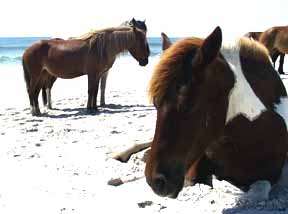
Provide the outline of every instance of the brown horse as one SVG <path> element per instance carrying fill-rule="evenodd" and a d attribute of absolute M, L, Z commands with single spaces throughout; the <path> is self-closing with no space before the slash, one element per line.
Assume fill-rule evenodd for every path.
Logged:
<path fill-rule="evenodd" d="M 280 55 L 279 65 L 278 70 L 279 74 L 285 74 L 283 69 L 285 53 L 281 53 L 277 48 L 274 48 L 270 53 L 271 58 L 273 63 L 274 68 L 275 68 L 275 64 L 277 60 L 277 59 Z M 260 36 L 262 32 L 249 32 L 244 35 L 245 36 L 249 38 L 252 38 L 257 41 L 259 41 Z"/>
<path fill-rule="evenodd" d="M 25 51 L 23 55 L 23 66 L 25 79 L 30 102 L 31 110 L 32 115 L 40 115 L 40 111 L 38 101 L 38 96 L 41 88 L 47 86 L 51 76 L 69 79 L 88 74 L 88 95 L 87 110 L 97 110 L 97 103 L 96 105 L 98 91 L 99 81 L 101 77 L 113 64 L 118 54 L 124 51 L 129 51 L 132 56 L 139 62 L 139 65 L 144 66 L 148 63 L 148 58 L 150 54 L 146 36 L 146 32 L 134 26 L 120 26 L 113 28 L 109 28 L 99 31 L 91 33 L 82 39 L 56 40 L 43 40 L 34 44 Z"/>
<path fill-rule="evenodd" d="M 45 79 L 45 83 L 43 87 L 42 88 L 42 98 L 44 106 L 45 106 L 49 109 L 52 109 L 51 90 L 57 78 L 58 77 L 52 76 L 54 75 L 47 74 L 47 78 Z M 101 75 L 100 82 L 101 95 L 100 98 L 100 106 L 104 106 L 105 104 L 105 100 L 106 82 L 108 74 L 108 71 Z M 134 26 L 142 30 L 146 33 L 147 31 L 147 27 L 145 21 L 136 20 L 133 18 L 132 20 L 128 21 L 125 22 L 120 25 L 125 26 Z M 84 37 L 91 34 L 92 33 L 91 30 L 88 34 L 82 35 L 78 37 L 72 37 L 69 39 L 83 39 L 83 37 Z M 57 40 L 62 40 L 59 38 L 54 38 Z"/>
<path fill-rule="evenodd" d="M 100 99 L 100 106 L 104 106 L 105 104 L 105 98 L 106 84 L 109 71 L 108 69 L 107 71 L 103 73 L 100 79 L 100 92 L 101 90 Z M 142 30 L 146 35 L 147 31 L 147 27 L 145 21 L 135 20 L 134 17 L 131 21 L 127 21 L 121 24 L 121 26 L 129 26 L 133 27 L 134 26 Z M 82 35 L 78 37 L 73 37 L 73 39 L 83 39 L 84 36 L 84 39 L 86 35 Z M 88 34 L 89 36 L 89 33 Z M 149 49 L 149 46 L 148 47 Z"/>
<path fill-rule="evenodd" d="M 259 42 L 260 42 L 265 45 L 268 49 L 271 55 L 272 52 L 273 54 L 273 50 L 276 49 L 280 51 L 282 53 L 287 54 L 288 52 L 288 26 L 276 26 L 278 27 L 273 27 L 269 28 L 262 33 L 259 38 Z"/>
<path fill-rule="evenodd" d="M 243 37 L 233 45 L 222 46 L 222 32 L 218 26 L 206 39 L 188 38 L 177 42 L 165 51 L 156 67 L 150 82 L 149 94 L 157 110 L 156 128 L 145 170 L 146 181 L 157 195 L 175 198 L 183 187 L 184 178 L 189 168 L 194 170 L 194 183 L 206 183 L 210 180 L 213 174 L 220 180 L 224 179 L 241 188 L 245 189 L 253 183 L 259 180 L 267 180 L 273 184 L 278 180 L 285 161 L 288 149 L 287 116 L 286 104 L 288 103 L 286 91 L 281 79 L 271 64 L 267 49 L 259 43 Z"/>

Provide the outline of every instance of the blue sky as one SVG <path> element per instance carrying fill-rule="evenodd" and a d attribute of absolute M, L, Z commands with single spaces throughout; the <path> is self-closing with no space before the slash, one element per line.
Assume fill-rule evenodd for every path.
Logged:
<path fill-rule="evenodd" d="M 152 1 L 146 0 L 139 1 L 135 0 L 53 0 L 46 1 L 38 0 L 5 0 L 1 5 L 1 11 L 0 15 L 1 25 L 0 36 L 43 36 L 66 37 L 82 34 L 93 28 L 98 29 L 118 25 L 124 21 L 134 17 L 141 20 L 146 19 L 148 30 L 148 36 L 159 36 L 162 31 L 172 37 L 199 36 L 204 36 L 211 31 L 218 25 L 220 26 L 227 37 L 233 37 L 244 33 L 248 31 L 262 31 L 274 25 L 288 25 L 288 0 L 241 0 L 236 1 L 228 0 L 176 0 L 172 1 L 168 0 L 156 0 Z"/>

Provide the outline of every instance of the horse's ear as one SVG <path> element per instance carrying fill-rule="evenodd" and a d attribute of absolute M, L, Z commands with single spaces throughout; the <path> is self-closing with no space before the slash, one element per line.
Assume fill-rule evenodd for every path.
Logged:
<path fill-rule="evenodd" d="M 133 17 L 131 21 L 132 25 L 136 26 L 134 25 L 136 25 L 136 21 L 134 17 Z"/>
<path fill-rule="evenodd" d="M 161 34 L 162 40 L 162 49 L 163 51 L 169 48 L 172 44 L 171 40 L 169 38 L 166 34 L 162 32 Z"/>
<path fill-rule="evenodd" d="M 200 51 L 200 62 L 202 65 L 206 65 L 212 62 L 217 56 L 220 50 L 222 43 L 222 32 L 220 27 L 219 26 L 214 29 L 214 30 L 204 41 L 199 51 Z"/>

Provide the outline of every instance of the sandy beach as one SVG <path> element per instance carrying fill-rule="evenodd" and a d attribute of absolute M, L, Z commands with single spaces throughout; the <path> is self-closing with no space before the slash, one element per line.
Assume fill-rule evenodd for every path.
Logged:
<path fill-rule="evenodd" d="M 145 67 L 140 67 L 136 61 L 130 57 L 120 57 L 115 63 L 109 75 L 107 82 L 106 100 L 107 106 L 99 108 L 99 112 L 95 115 L 87 114 L 86 110 L 87 94 L 87 77 L 85 76 L 70 80 L 57 79 L 52 92 L 53 110 L 47 110 L 41 105 L 42 117 L 32 117 L 29 108 L 28 99 L 21 66 L 1 67 L 0 72 L 1 77 L 0 92 L 1 101 L 0 110 L 0 214 L 65 214 L 134 213 L 223 213 L 227 214 L 238 213 L 273 213 L 279 214 L 288 213 L 288 186 L 273 186 L 268 199 L 256 198 L 245 194 L 235 187 L 224 181 L 213 180 L 214 188 L 203 185 L 197 185 L 184 188 L 177 199 L 162 198 L 154 194 L 146 182 L 144 176 L 144 170 L 145 164 L 143 160 L 144 151 L 132 156 L 128 163 L 122 163 L 108 157 L 114 153 L 137 143 L 150 141 L 153 137 L 156 115 L 155 109 L 148 101 L 146 91 L 154 66 L 158 62 L 158 57 L 151 58 L 149 64 Z M 119 186 L 109 185 L 110 181 L 120 179 L 126 183 Z"/>

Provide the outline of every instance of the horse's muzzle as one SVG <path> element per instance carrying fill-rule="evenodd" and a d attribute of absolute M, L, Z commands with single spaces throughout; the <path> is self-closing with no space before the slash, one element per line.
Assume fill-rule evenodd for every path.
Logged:
<path fill-rule="evenodd" d="M 181 185 L 176 185 L 168 182 L 168 180 L 162 175 L 156 175 L 152 180 L 148 180 L 146 177 L 146 180 L 149 185 L 156 194 L 162 197 L 167 197 L 175 199 L 178 195 L 180 191 L 181 191 L 183 187 L 183 183 L 179 184 Z"/>
<path fill-rule="evenodd" d="M 142 66 L 146 66 L 148 63 L 148 58 L 140 60 L 139 61 L 139 65 Z"/>

